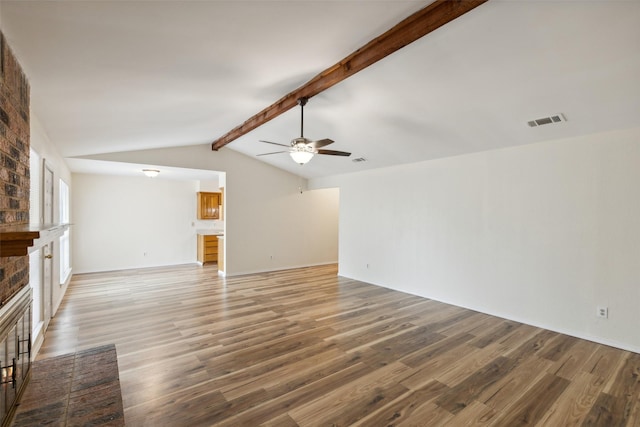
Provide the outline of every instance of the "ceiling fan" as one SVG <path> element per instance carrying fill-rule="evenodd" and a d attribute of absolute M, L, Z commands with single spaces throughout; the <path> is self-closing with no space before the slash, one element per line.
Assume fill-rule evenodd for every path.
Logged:
<path fill-rule="evenodd" d="M 339 156 L 350 156 L 351 153 L 341 151 L 321 149 L 323 147 L 333 143 L 334 141 L 330 139 L 324 139 L 312 141 L 303 136 L 304 107 L 308 101 L 308 97 L 300 97 L 297 102 L 300 106 L 301 116 L 301 124 L 300 137 L 292 140 L 290 145 L 287 145 L 269 141 L 260 140 L 260 142 L 276 145 L 289 148 L 287 151 L 282 151 L 259 154 L 256 156 L 260 156 L 284 153 L 289 153 L 293 160 L 301 165 L 305 164 L 311 160 L 315 154 Z"/>

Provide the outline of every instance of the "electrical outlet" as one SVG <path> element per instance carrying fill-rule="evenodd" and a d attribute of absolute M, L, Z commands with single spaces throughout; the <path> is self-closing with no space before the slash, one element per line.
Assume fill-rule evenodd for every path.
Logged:
<path fill-rule="evenodd" d="M 599 306 L 598 308 L 597 306 L 597 317 L 604 318 L 608 318 L 608 307 L 603 307 Z"/>

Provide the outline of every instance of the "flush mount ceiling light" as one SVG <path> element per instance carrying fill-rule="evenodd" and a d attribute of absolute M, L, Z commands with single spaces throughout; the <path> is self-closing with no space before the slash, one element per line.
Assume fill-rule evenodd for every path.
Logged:
<path fill-rule="evenodd" d="M 153 178 L 157 176 L 160 172 L 159 170 L 155 169 L 143 169 L 142 172 L 148 177 Z"/>

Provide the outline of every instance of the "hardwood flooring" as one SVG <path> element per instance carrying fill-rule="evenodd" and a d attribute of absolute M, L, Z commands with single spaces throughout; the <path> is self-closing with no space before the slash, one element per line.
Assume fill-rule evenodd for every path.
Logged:
<path fill-rule="evenodd" d="M 38 359 L 112 343 L 116 344 L 126 425 L 131 426 L 445 426 L 481 425 L 490 426 L 640 426 L 640 355 L 545 330 L 337 276 L 335 265 L 227 278 L 218 277 L 215 267 L 187 266 L 76 275 L 57 314 L 50 325 Z"/>

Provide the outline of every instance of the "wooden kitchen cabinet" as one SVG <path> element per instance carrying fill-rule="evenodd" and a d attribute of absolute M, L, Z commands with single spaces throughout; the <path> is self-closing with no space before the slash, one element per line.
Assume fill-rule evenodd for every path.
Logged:
<path fill-rule="evenodd" d="M 220 219 L 221 197 L 221 193 L 213 192 L 197 192 L 197 219 L 202 220 L 215 220 Z"/>
<path fill-rule="evenodd" d="M 197 234 L 197 257 L 198 261 L 202 263 L 213 262 L 218 262 L 218 237 L 215 235 L 207 235 Z"/>
<path fill-rule="evenodd" d="M 218 240 L 218 244 L 219 248 L 218 253 L 218 271 L 222 271 L 223 272 L 225 271 L 224 258 L 224 237 L 219 235 Z"/>

